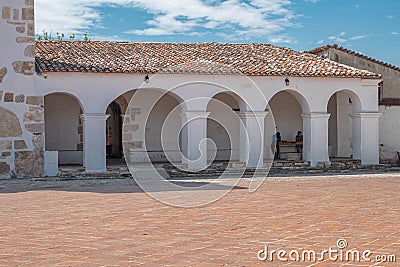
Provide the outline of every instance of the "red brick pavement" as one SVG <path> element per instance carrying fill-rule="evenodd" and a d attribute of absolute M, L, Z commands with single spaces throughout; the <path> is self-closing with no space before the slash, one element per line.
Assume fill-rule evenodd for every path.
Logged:
<path fill-rule="evenodd" d="M 268 242 L 269 248 L 291 250 L 313 249 L 319 251 L 335 246 L 338 238 L 345 238 L 349 245 L 348 249 L 370 250 L 375 254 L 395 254 L 398 262 L 381 264 L 373 262 L 350 263 L 344 266 L 400 266 L 400 177 L 388 178 L 365 178 L 312 180 L 268 181 L 254 194 L 239 188 L 217 202 L 200 208 L 178 208 L 165 205 L 140 192 L 131 180 L 118 180 L 95 182 L 75 182 L 41 183 L 19 189 L 17 185 L 0 186 L 0 239 L 0 266 L 139 266 L 256 266 L 341 266 L 348 262 L 326 261 L 321 263 L 303 262 L 262 262 L 257 259 L 257 252 L 264 246 L 259 242 Z"/>

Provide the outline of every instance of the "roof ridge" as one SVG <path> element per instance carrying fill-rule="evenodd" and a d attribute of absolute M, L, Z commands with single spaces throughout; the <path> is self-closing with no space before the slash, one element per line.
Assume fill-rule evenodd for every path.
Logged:
<path fill-rule="evenodd" d="M 337 44 L 329 44 L 324 46 L 318 47 L 308 51 L 310 53 L 311 53 L 315 54 L 329 49 L 332 48 L 351 54 L 381 65 L 392 69 L 398 71 L 400 71 L 400 67 L 398 67 L 392 64 L 373 58 L 361 53 L 344 47 Z"/>

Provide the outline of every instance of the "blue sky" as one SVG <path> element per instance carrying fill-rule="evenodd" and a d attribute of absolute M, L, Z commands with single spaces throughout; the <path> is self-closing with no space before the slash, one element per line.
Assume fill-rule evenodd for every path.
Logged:
<path fill-rule="evenodd" d="M 67 35 L 74 33 L 81 37 L 86 30 L 92 40 L 152 42 L 193 42 L 268 43 L 300 50 L 308 50 L 323 45 L 336 43 L 353 50 L 400 67 L 400 1 L 396 0 L 204 0 L 53 0 L 36 0 L 36 30 L 39 35 L 44 31 L 51 32 L 61 32 Z"/>

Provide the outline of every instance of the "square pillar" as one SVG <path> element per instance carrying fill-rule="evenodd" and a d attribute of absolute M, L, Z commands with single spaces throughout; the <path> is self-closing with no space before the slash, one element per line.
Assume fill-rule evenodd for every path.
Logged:
<path fill-rule="evenodd" d="M 325 113 L 311 113 L 309 114 L 302 114 L 303 122 L 303 159 L 310 162 L 310 165 L 314 167 L 320 162 L 329 162 L 328 139 L 328 121 L 331 114 Z"/>
<path fill-rule="evenodd" d="M 195 171 L 206 169 L 207 165 L 207 119 L 210 113 L 208 112 L 203 112 L 191 111 L 189 112 L 181 113 L 182 123 L 182 155 L 183 153 L 182 162 L 183 164 L 187 164 L 188 170 Z"/>
<path fill-rule="evenodd" d="M 368 165 L 379 164 L 379 119 L 382 113 L 373 113 L 356 113 L 351 115 L 353 122 L 352 140 L 353 150 L 353 159 L 360 159 L 362 165 Z"/>
<path fill-rule="evenodd" d="M 242 122 L 240 128 L 240 161 L 246 163 L 247 168 L 260 168 L 264 167 L 264 125 L 265 117 L 269 112 L 263 112 L 243 112 L 238 114 Z"/>
<path fill-rule="evenodd" d="M 106 172 L 106 121 L 109 115 L 103 114 L 82 114 L 81 118 L 83 122 L 83 161 L 86 172 Z"/>

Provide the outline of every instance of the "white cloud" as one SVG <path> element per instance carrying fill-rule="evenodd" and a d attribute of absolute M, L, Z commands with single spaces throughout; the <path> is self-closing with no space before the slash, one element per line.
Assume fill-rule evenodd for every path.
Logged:
<path fill-rule="evenodd" d="M 319 2 L 319 0 L 303 0 L 306 2 L 315 3 Z"/>
<path fill-rule="evenodd" d="M 341 44 L 346 43 L 349 41 L 351 41 L 363 39 L 369 37 L 365 35 L 358 35 L 350 37 L 346 37 L 346 32 L 340 32 L 339 34 L 327 37 L 327 38 L 316 41 L 316 44 L 320 45 L 326 43 L 324 42 L 333 43 L 337 43 Z M 349 46 L 349 44 L 346 45 Z"/>
<path fill-rule="evenodd" d="M 396 17 L 393 15 L 388 15 L 384 18 L 390 19 L 394 19 Z"/>
<path fill-rule="evenodd" d="M 126 0 L 67 0 L 69 1 L 61 0 L 35 0 L 35 7 L 36 29 L 38 33 L 45 31 L 57 31 L 69 34 L 94 27 L 97 28 L 101 27 L 102 16 L 96 8 L 105 5 L 128 5 L 132 1 Z"/>
<path fill-rule="evenodd" d="M 368 37 L 364 35 L 357 35 L 359 36 L 350 37 L 349 40 L 358 40 L 363 39 Z"/>
<path fill-rule="evenodd" d="M 114 5 L 139 9 L 144 11 L 153 17 L 146 22 L 147 27 L 133 29 L 126 32 L 130 34 L 150 36 L 156 36 L 180 34 L 200 35 L 214 30 L 221 34 L 233 35 L 239 38 L 261 37 L 278 42 L 293 42 L 293 40 L 280 34 L 284 29 L 295 25 L 294 21 L 297 16 L 290 8 L 291 0 L 227 0 L 223 1 L 209 0 L 129 0 L 51 0 L 36 0 L 37 31 L 41 34 L 42 30 L 63 32 L 67 34 L 93 28 L 102 27 L 102 15 L 97 8 L 101 6 L 110 6 Z M 313 2 L 316 0 L 308 0 Z"/>
<path fill-rule="evenodd" d="M 399 35 L 400 33 L 398 32 L 391 32 L 392 35 Z"/>
<path fill-rule="evenodd" d="M 331 36 L 327 38 L 328 40 L 328 41 L 332 42 L 343 43 L 347 42 L 347 39 L 343 38 L 345 36 L 345 32 L 342 32 L 337 35 Z"/>

